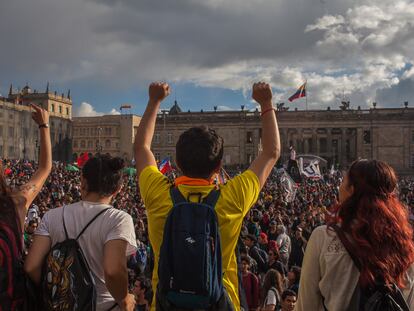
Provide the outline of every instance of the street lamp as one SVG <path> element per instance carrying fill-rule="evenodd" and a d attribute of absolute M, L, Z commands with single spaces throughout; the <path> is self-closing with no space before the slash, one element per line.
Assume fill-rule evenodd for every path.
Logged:
<path fill-rule="evenodd" d="M 102 130 L 102 127 L 98 127 L 98 143 L 96 147 L 97 154 L 98 152 L 99 154 L 102 150 L 102 147 L 100 139 Z"/>

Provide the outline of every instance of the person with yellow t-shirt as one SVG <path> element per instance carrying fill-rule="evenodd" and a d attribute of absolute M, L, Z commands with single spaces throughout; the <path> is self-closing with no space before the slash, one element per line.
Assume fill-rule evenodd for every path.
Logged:
<path fill-rule="evenodd" d="M 243 219 L 251 207 L 256 201 L 260 191 L 280 155 L 280 140 L 276 117 L 272 102 L 272 92 L 270 87 L 266 82 L 254 83 L 252 97 L 261 105 L 262 133 L 262 151 L 251 164 L 248 170 L 224 184 L 219 186 L 220 194 L 215 207 L 219 226 L 222 256 L 223 278 L 223 284 L 234 310 L 240 311 L 240 301 L 238 292 L 239 284 L 235 250 Z M 159 172 L 154 156 L 150 149 L 157 116 L 161 101 L 170 94 L 169 84 L 156 82 L 149 85 L 149 102 L 140 123 L 135 139 L 135 158 L 140 192 L 147 211 L 148 221 L 149 238 L 154 251 L 155 262 L 152 280 L 153 289 L 155 294 L 158 282 L 158 262 L 166 219 L 173 205 L 170 193 L 171 184 L 165 176 Z M 183 175 L 175 180 L 175 186 L 188 201 L 196 202 L 199 198 L 203 199 L 215 188 L 214 177 L 222 166 L 223 150 L 223 140 L 213 129 L 203 126 L 191 128 L 181 134 L 176 146 L 176 164 Z M 150 310 L 156 310 L 155 302 Z"/>

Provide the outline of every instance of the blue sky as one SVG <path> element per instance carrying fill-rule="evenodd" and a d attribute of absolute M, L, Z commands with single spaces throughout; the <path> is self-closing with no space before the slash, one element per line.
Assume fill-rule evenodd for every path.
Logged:
<path fill-rule="evenodd" d="M 0 93 L 6 95 L 11 84 L 22 87 L 28 82 L 33 89 L 44 90 L 48 80 L 52 89 L 61 93 L 71 89 L 76 114 L 85 116 L 116 112 L 120 105 L 127 103 L 133 105 L 133 113 L 142 114 L 147 100 L 146 89 L 150 82 L 158 80 L 168 81 L 172 86 L 174 93 L 163 103 L 162 108 L 170 108 L 175 98 L 183 110 L 212 110 L 213 106 L 239 110 L 241 105 L 254 109 L 250 96 L 252 82 L 262 80 L 271 83 L 274 91 L 274 102 L 284 102 L 291 108 L 305 109 L 304 99 L 287 104 L 287 99 L 306 79 L 308 83 L 308 103 L 310 109 L 338 108 L 342 99 L 350 100 L 352 107 L 370 107 L 374 101 L 381 107 L 402 107 L 404 101 L 412 101 L 409 106 L 414 106 L 414 2 L 409 0 L 220 0 L 178 0 L 174 1 L 150 0 L 133 1 L 123 0 L 32 0 L 2 1 L 0 8 L 0 35 L 2 46 L 0 61 Z"/>

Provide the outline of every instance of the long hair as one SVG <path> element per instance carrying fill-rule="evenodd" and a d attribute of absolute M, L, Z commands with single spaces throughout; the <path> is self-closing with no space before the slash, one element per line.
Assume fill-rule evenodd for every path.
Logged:
<path fill-rule="evenodd" d="M 261 292 L 261 304 L 263 305 L 266 299 L 268 292 L 272 287 L 276 288 L 277 291 L 280 297 L 284 290 L 282 277 L 280 273 L 277 270 L 273 269 L 269 269 L 265 275 L 263 283 L 262 291 Z"/>
<path fill-rule="evenodd" d="M 14 202 L 11 197 L 11 188 L 7 185 L 5 176 L 4 175 L 3 160 L 0 160 L 0 222 L 10 227 L 13 231 L 16 236 L 18 242 L 22 233 L 22 229 L 19 221 L 18 220 Z"/>
<path fill-rule="evenodd" d="M 401 288 L 405 287 L 404 274 L 414 261 L 414 252 L 413 231 L 409 223 L 408 212 L 398 198 L 397 190 L 397 178 L 393 169 L 385 162 L 374 160 L 358 160 L 352 164 L 347 174 L 348 183 L 347 187 L 353 187 L 353 194 L 338 205 L 335 211 L 335 215 L 328 223 L 328 228 L 335 224 L 340 224 L 344 232 L 348 233 L 355 244 L 357 255 L 361 262 L 360 285 L 365 288 L 374 285 L 375 281 L 379 279 L 387 284 L 394 283 Z"/>

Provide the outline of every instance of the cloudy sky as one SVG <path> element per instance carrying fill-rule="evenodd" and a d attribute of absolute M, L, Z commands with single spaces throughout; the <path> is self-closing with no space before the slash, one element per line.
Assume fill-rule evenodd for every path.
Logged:
<path fill-rule="evenodd" d="M 23 87 L 27 81 L 33 89 L 44 90 L 48 80 L 52 90 L 62 93 L 71 88 L 76 114 L 91 115 L 101 113 L 117 113 L 121 104 L 132 104 L 134 113 L 142 114 L 147 100 L 147 85 L 154 80 L 166 80 L 173 86 L 173 94 L 163 103 L 162 108 L 169 108 L 176 98 L 183 110 L 212 110 L 215 105 L 221 109 L 240 109 L 241 104 L 252 110 L 256 105 L 249 99 L 252 81 L 264 80 L 272 83 L 276 102 L 287 102 L 287 98 L 307 79 L 309 108 L 338 107 L 342 98 L 351 101 L 351 107 L 369 107 L 374 100 L 381 107 L 402 107 L 405 100 L 414 106 L 414 2 L 409 0 L 125 0 L 12 0 L 0 0 L 0 93 L 6 95 L 10 85 Z M 305 101 L 301 99 L 287 105 L 304 109 Z"/>

